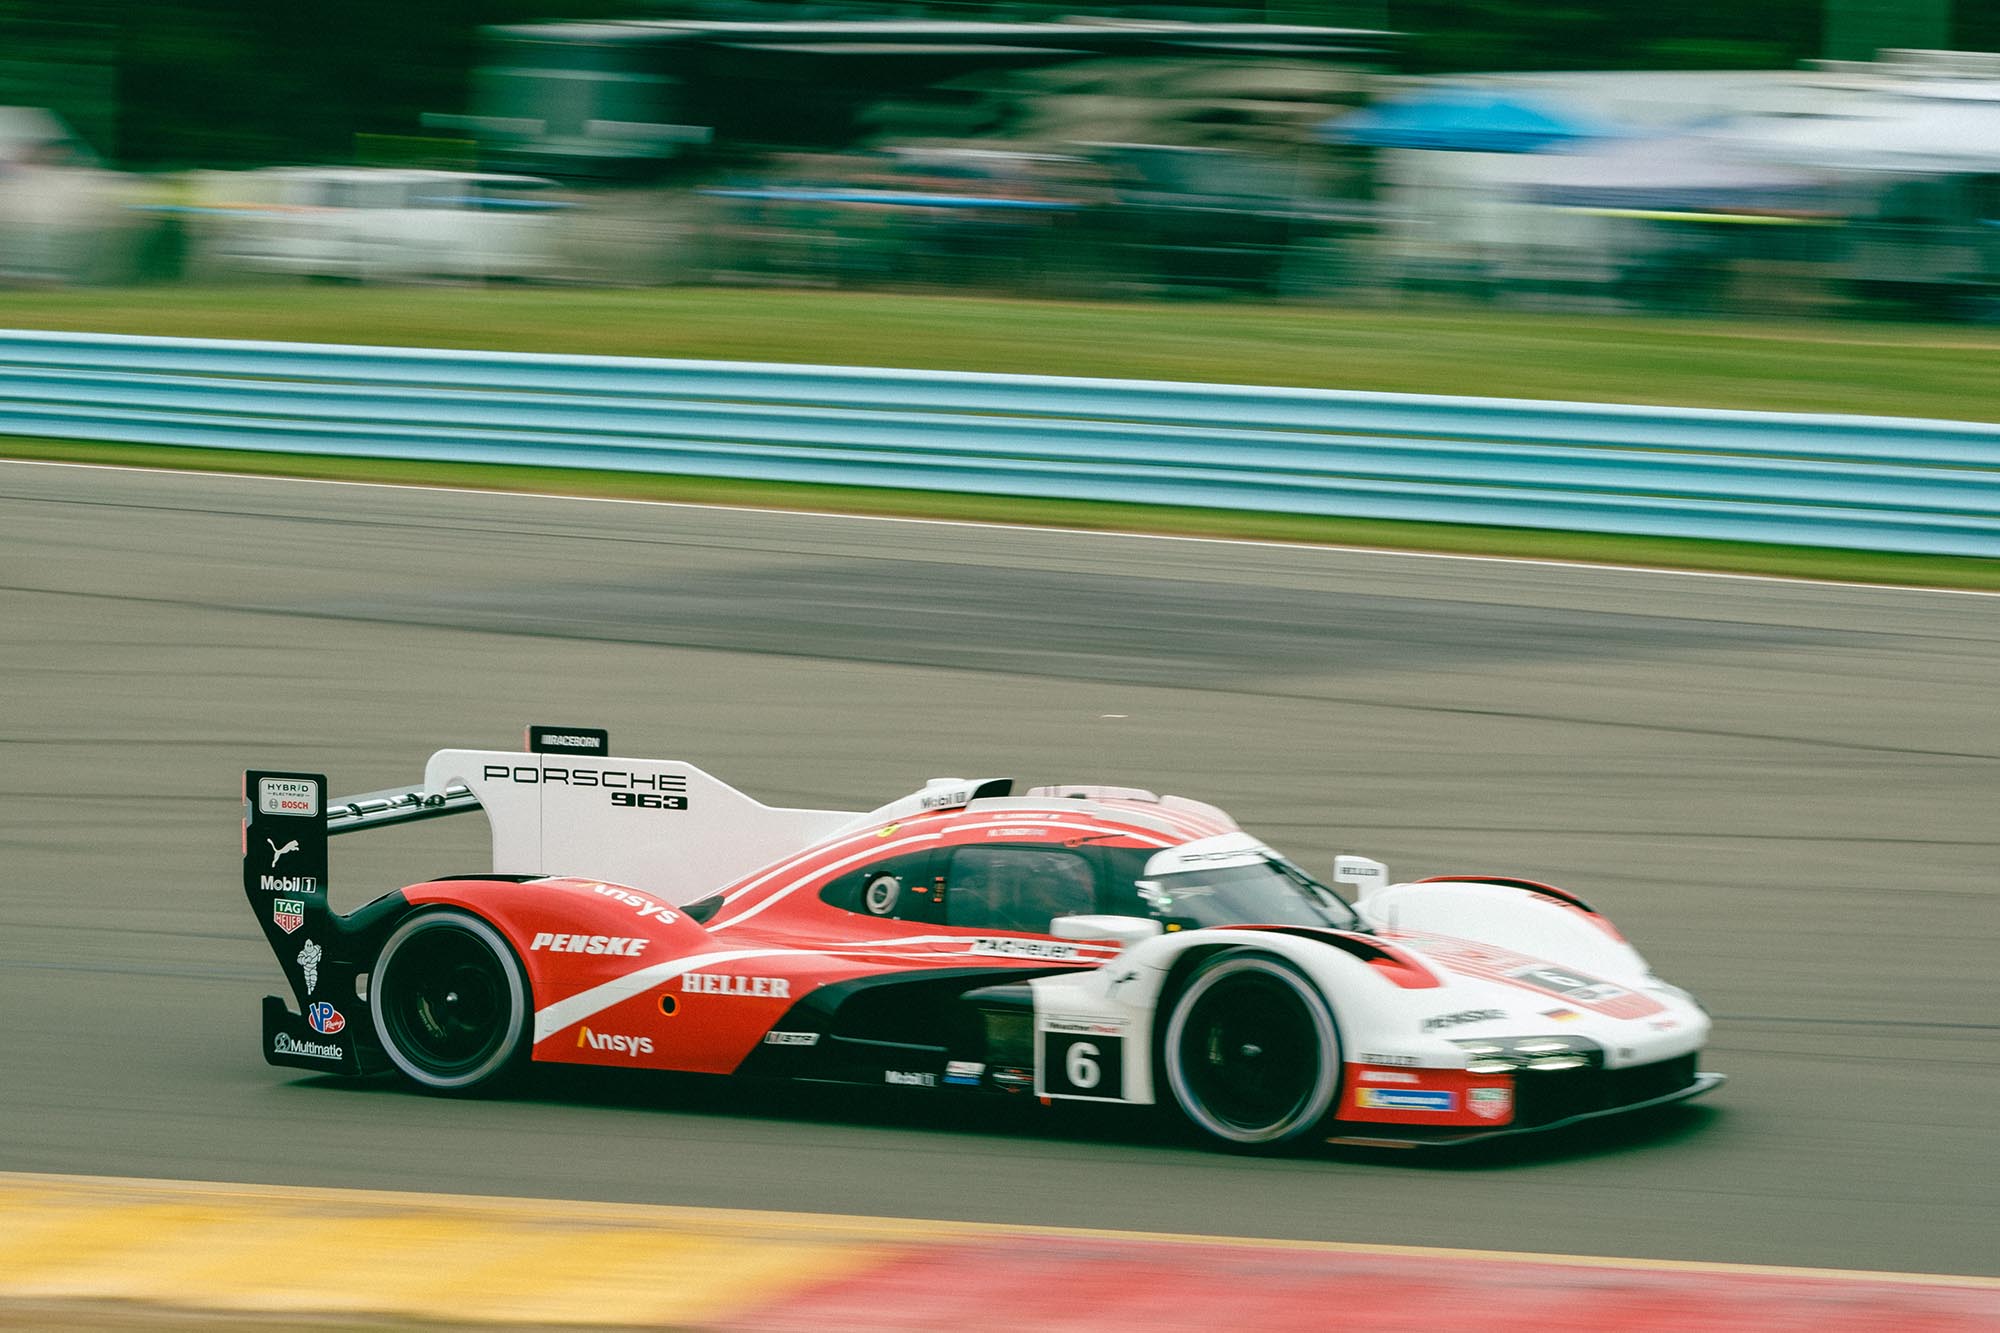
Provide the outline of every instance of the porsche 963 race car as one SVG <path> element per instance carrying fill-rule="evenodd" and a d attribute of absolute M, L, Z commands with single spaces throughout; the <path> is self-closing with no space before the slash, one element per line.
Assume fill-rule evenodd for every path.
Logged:
<path fill-rule="evenodd" d="M 1572 892 L 1520 879 L 1461 874 L 1391 884 L 1381 863 L 1343 855 L 1332 878 L 1356 891 L 1350 901 L 1204 803 L 1120 786 L 1042 786 L 1014 796 L 1010 781 L 941 779 L 868 812 L 768 807 L 689 763 L 615 757 L 597 729 L 532 727 L 526 752 L 440 750 L 417 785 L 332 799 L 320 774 L 252 770 L 245 775 L 244 888 L 297 1001 L 264 1000 L 263 1053 L 272 1064 L 357 1075 L 391 1071 L 440 1094 L 487 1090 L 528 1061 L 906 1087 L 945 1097 L 1003 1094 L 1164 1106 L 1220 1146 L 1266 1149 L 1314 1138 L 1366 1144 L 1451 1144 L 1688 1099 L 1722 1082 L 1697 1066 L 1710 1020 L 1691 995 L 1661 980 L 1605 918 Z M 493 871 L 414 883 L 341 915 L 328 904 L 328 837 L 477 810 L 489 817 Z"/>

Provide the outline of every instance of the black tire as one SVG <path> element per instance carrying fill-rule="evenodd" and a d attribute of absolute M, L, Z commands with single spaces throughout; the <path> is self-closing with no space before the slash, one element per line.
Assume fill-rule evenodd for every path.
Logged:
<path fill-rule="evenodd" d="M 1340 1045 L 1331 1009 L 1314 984 L 1284 959 L 1252 949 L 1233 949 L 1216 954 L 1197 967 L 1172 1002 L 1158 1055 L 1164 1084 L 1183 1117 L 1198 1132 L 1217 1144 L 1241 1150 L 1274 1150 L 1310 1134 L 1327 1116 L 1339 1088 Z"/>
<path fill-rule="evenodd" d="M 457 1095 L 493 1089 L 518 1068 L 524 1053 L 530 1001 L 523 969 L 508 942 L 488 923 L 464 910 L 444 909 L 414 915 L 401 923 L 384 944 L 371 978 L 370 1001 L 377 1036 L 389 1057 L 403 1074 L 427 1091 Z"/>

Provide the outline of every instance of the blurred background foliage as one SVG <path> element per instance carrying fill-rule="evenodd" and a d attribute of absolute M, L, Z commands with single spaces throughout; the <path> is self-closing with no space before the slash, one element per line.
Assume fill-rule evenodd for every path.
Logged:
<path fill-rule="evenodd" d="M 0 103 L 49 106 L 120 165 L 143 168 L 349 160 L 357 134 L 408 132 L 423 112 L 461 103 L 476 57 L 479 25 L 549 18 L 552 9 L 576 18 L 632 14 L 634 6 L 610 0 L 338 0 L 287 0 L 265 4 L 225 0 L 0 0 L 0 57 Z"/>
<path fill-rule="evenodd" d="M 1870 13 L 1888 6 L 1906 28 L 1914 11 L 1927 11 L 1937 45 L 1976 50 L 2000 48 L 2000 4 L 1907 0 L 1322 0 L 1246 6 L 1102 3 L 1085 7 L 1014 3 L 878 4 L 762 3 L 752 0 L 320 0 L 0 0 L 0 103 L 51 107 L 116 163 L 137 169 L 350 160 L 357 135 L 407 133 L 424 112 L 463 106 L 482 26 L 547 19 L 646 18 L 748 19 L 910 17 L 1039 21 L 1075 12 L 1129 18 L 1274 21 L 1384 28 L 1409 34 L 1397 65 L 1411 74 L 1477 70 L 1776 68 L 1818 55 L 1866 55 L 1828 50 L 1832 25 L 1866 26 Z"/>

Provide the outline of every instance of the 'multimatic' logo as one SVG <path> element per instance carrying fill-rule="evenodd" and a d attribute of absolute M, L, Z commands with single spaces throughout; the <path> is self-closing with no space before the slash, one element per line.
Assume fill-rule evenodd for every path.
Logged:
<path fill-rule="evenodd" d="M 339 1061 L 345 1058 L 342 1049 L 338 1044 L 298 1040 L 281 1031 L 273 1038 L 273 1053 L 281 1055 L 291 1055 Z"/>

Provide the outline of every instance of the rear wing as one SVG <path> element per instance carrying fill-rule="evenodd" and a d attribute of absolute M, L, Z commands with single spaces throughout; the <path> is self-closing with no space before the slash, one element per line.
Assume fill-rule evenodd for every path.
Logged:
<path fill-rule="evenodd" d="M 1012 785 L 1007 779 L 933 778 L 924 788 L 868 812 L 768 806 L 689 762 L 611 756 L 607 732 L 586 728 L 531 727 L 526 751 L 442 750 L 430 756 L 422 783 L 329 800 L 326 815 L 328 836 L 482 810 L 488 815 L 494 874 L 571 876 L 609 881 L 641 890 L 662 901 L 685 904 L 826 837 L 1006 793 Z"/>
<path fill-rule="evenodd" d="M 481 808 L 476 794 L 464 784 L 456 784 L 441 792 L 425 792 L 414 787 L 393 789 L 340 798 L 328 804 L 327 831 L 330 836 L 364 829 L 411 822 L 473 811 Z"/>
<path fill-rule="evenodd" d="M 330 796 L 323 775 L 255 770 L 245 775 L 245 886 L 271 893 L 277 880 L 309 881 L 324 893 L 327 837 L 483 810 L 491 839 L 491 873 L 507 876 L 568 876 L 616 882 L 678 905 L 690 902 L 822 839 L 899 819 L 1006 795 L 1012 784 L 1006 779 L 933 778 L 921 789 L 868 811 L 767 806 L 690 762 L 613 756 L 603 729 L 533 726 L 524 751 L 444 749 L 432 754 L 419 783 L 347 796 Z M 267 842 L 272 864 L 259 865 L 258 842 Z"/>
<path fill-rule="evenodd" d="M 689 762 L 613 756 L 602 732 L 564 728 L 561 749 L 531 735 L 529 751 L 442 750 L 430 756 L 421 785 L 333 803 L 343 818 L 329 821 L 329 832 L 442 816 L 473 808 L 484 809 L 490 827 L 493 871 L 500 874 L 577 876 L 620 883 L 675 904 L 690 902 L 835 831 L 854 818 L 853 812 L 768 806 Z M 602 748 L 586 749 L 579 741 L 595 741 Z"/>

